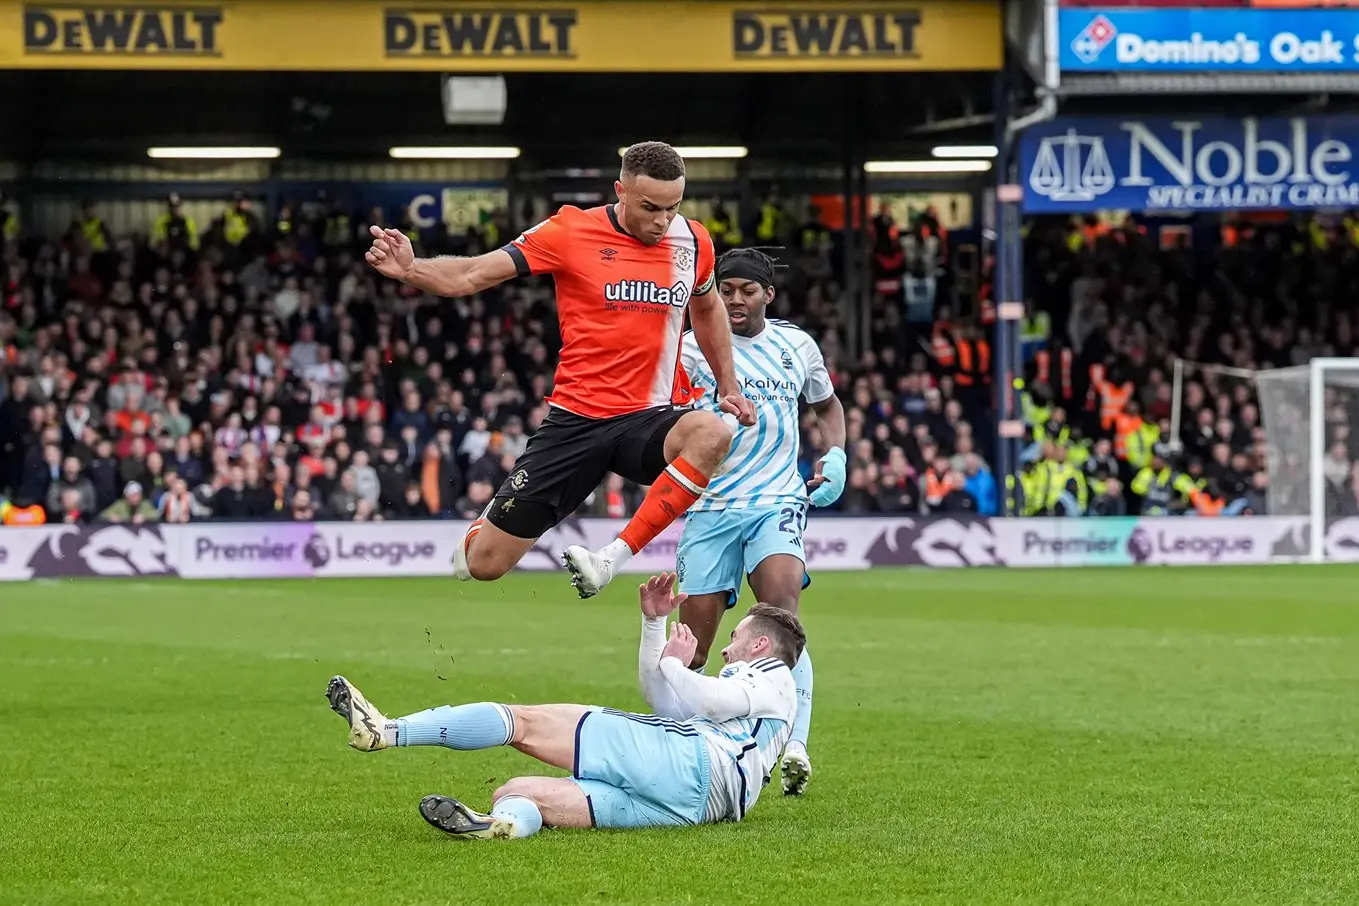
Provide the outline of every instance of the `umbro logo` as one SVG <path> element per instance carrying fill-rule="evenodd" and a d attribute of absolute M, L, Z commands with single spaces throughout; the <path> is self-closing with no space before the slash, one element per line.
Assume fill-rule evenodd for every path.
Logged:
<path fill-rule="evenodd" d="M 618 253 L 614 248 L 605 248 L 600 250 L 601 260 L 608 261 L 612 261 Z"/>

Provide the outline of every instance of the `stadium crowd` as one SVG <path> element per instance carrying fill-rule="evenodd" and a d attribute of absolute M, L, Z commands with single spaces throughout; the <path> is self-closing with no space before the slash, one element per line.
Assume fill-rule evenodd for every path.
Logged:
<path fill-rule="evenodd" d="M 558 337 L 550 282 L 521 281 L 471 299 L 433 299 L 376 276 L 363 264 L 364 221 L 325 204 L 285 210 L 267 225 L 240 199 L 201 235 L 173 199 L 148 237 L 111 236 L 92 205 L 62 238 L 13 235 L 0 258 L 0 487 L 9 503 L 7 521 L 370 520 L 476 517 L 545 415 Z M 816 334 L 847 409 L 850 469 L 840 512 L 1000 513 L 1008 500 L 1017 514 L 1264 513 L 1269 476 L 1260 413 L 1248 381 L 1229 386 L 1210 374 L 1186 383 L 1182 436 L 1169 437 L 1173 356 L 1247 369 L 1303 361 L 1314 353 L 1350 354 L 1357 326 L 1350 315 L 1320 300 L 1347 287 L 1356 253 L 1349 230 L 1301 232 L 1292 224 L 1238 230 L 1232 240 L 1168 245 L 1134 224 L 1112 229 L 1092 222 L 1035 221 L 1026 242 L 1031 309 L 1024 323 L 1026 445 L 1019 480 L 997 481 L 989 466 L 994 457 L 989 288 L 984 278 L 974 299 L 955 288 L 947 232 L 930 210 L 899 226 L 885 209 L 874 220 L 869 268 L 874 300 L 868 350 L 856 359 L 845 353 L 837 238 L 812 216 L 798 219 L 771 196 L 746 234 L 759 245 L 783 245 L 786 267 L 773 311 Z M 471 255 L 498 244 L 509 225 L 499 216 L 482 229 L 423 243 L 426 250 Z M 585 505 L 595 515 L 628 516 L 641 493 L 613 476 Z M 1359 469 L 1347 447 L 1333 477 L 1355 508 Z M 825 444 L 809 421 L 799 465 L 809 477 Z M 742 241 L 718 205 L 708 226 L 720 246 Z"/>

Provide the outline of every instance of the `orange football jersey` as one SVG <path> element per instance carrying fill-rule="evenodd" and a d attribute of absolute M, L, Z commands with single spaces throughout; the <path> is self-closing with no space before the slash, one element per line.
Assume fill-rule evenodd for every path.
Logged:
<path fill-rule="evenodd" d="M 686 308 L 691 297 L 709 292 L 715 280 L 715 255 L 711 238 L 701 224 L 677 215 L 660 244 L 648 245 L 628 234 L 619 222 L 613 204 L 584 210 L 569 205 L 503 247 L 514 258 L 520 276 L 550 274 L 554 278 L 563 345 L 549 402 L 572 413 L 591 418 L 607 418 L 683 401 L 679 357 Z"/>

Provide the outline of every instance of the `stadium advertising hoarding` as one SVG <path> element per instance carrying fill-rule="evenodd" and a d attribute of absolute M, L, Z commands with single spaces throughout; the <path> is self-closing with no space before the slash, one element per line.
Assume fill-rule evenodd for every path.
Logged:
<path fill-rule="evenodd" d="M 1359 206 L 1359 117 L 1342 115 L 1286 118 L 1133 118 L 1111 117 L 1060 118 L 1028 129 L 1021 140 L 1021 175 L 1025 182 L 1024 208 L 1027 213 L 1083 213 L 1096 210 L 1127 209 L 1142 212 L 1155 211 L 1333 209 Z"/>
<path fill-rule="evenodd" d="M 358 0 L 223 0 L 217 3 L 24 3 L 0 0 L 0 68 L 193 69 L 338 71 L 599 71 L 666 72 L 929 70 L 991 70 L 1003 61 L 999 0 L 917 0 L 847 4 L 831 0 L 777 4 L 662 0 L 480 4 L 430 3 L 402 6 Z"/>
<path fill-rule="evenodd" d="M 1284 73 L 1359 72 L 1359 9 L 1352 4 L 1342 5 L 1263 3 L 1227 5 L 1201 2 L 1129 6 L 1110 3 L 1102 6 L 1064 5 L 1058 12 L 1058 51 L 1061 70 L 1071 73 L 1157 72 L 1162 73 Z"/>
<path fill-rule="evenodd" d="M 468 524 L 454 521 L 385 523 L 197 523 L 186 525 L 51 526 L 0 530 L 0 580 L 166 576 L 201 579 L 450 576 L 452 550 Z M 810 519 L 804 545 L 811 572 L 904 566 L 935 568 L 1259 564 L 1301 557 L 1307 551 L 1305 517 L 1215 518 L 1020 519 L 879 517 Z M 618 520 L 572 519 L 542 538 L 520 564 L 525 571 L 560 570 L 556 553 L 571 542 L 597 547 L 612 539 L 624 523 Z M 628 564 L 627 572 L 650 573 L 676 569 L 676 550 L 681 528 L 675 525 Z M 1359 518 L 1333 523 L 1326 538 L 1328 559 L 1359 562 Z"/>

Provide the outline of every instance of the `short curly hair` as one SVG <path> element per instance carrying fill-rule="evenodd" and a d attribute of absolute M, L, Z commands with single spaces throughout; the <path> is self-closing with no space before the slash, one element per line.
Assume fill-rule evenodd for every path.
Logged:
<path fill-rule="evenodd" d="M 622 160 L 620 178 L 625 179 L 643 176 L 662 181 L 674 181 L 685 177 L 685 165 L 682 157 L 673 147 L 663 142 L 655 141 L 647 141 L 634 144 L 625 150 Z"/>
<path fill-rule="evenodd" d="M 789 611 L 770 604 L 761 603 L 752 607 L 746 615 L 752 619 L 750 630 L 757 635 L 767 636 L 772 644 L 772 656 L 781 660 L 790 668 L 794 666 L 800 658 L 805 647 L 806 639 L 805 632 L 797 617 Z"/>

